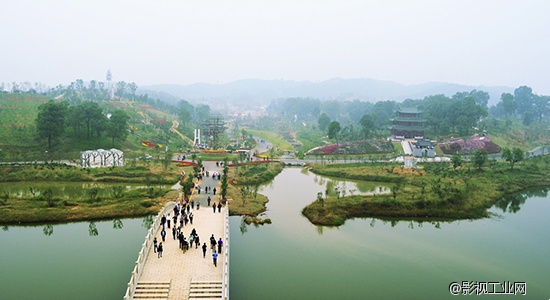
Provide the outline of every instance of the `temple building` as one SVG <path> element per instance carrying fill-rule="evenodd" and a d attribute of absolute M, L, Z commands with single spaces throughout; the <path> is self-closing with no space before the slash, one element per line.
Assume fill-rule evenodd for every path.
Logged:
<path fill-rule="evenodd" d="M 424 139 L 424 125 L 427 120 L 422 118 L 422 112 L 415 107 L 405 107 L 397 110 L 397 116 L 390 121 L 392 121 L 391 132 L 391 138 L 400 140 L 407 139 Z"/>

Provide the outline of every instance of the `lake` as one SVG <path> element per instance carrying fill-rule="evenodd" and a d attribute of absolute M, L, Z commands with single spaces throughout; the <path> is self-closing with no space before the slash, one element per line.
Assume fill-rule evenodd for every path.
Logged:
<path fill-rule="evenodd" d="M 547 255 L 550 248 L 550 217 L 550 198 L 545 188 L 516 195 L 500 202 L 491 209 L 494 217 L 481 220 L 446 222 L 383 220 L 370 218 L 349 220 L 341 227 L 322 227 L 312 225 L 301 213 L 302 208 L 316 199 L 317 193 L 325 191 L 327 181 L 332 181 L 350 194 L 386 192 L 388 187 L 373 183 L 347 182 L 321 177 L 300 168 L 287 168 L 270 183 L 261 187 L 261 193 L 269 197 L 268 209 L 265 215 L 273 220 L 273 225 L 248 226 L 238 217 L 230 217 L 231 239 L 230 299 L 437 299 L 454 298 L 449 291 L 450 283 L 466 281 L 489 284 L 492 288 L 497 283 L 526 282 L 526 296 L 485 295 L 480 298 L 493 298 L 550 299 L 550 260 Z M 91 223 L 87 222 L 33 227 L 9 226 L 0 231 L 0 299 L 121 299 L 148 228 L 143 218 Z"/>
<path fill-rule="evenodd" d="M 240 217 L 230 217 L 231 241 L 230 295 L 232 299 L 436 299 L 453 298 L 448 288 L 452 282 L 526 282 L 527 299 L 548 299 L 550 295 L 550 259 L 547 254 L 550 247 L 550 217 L 550 199 L 545 190 L 528 196 L 524 194 L 498 204 L 507 210 L 495 207 L 491 210 L 495 215 L 490 219 L 467 221 L 443 222 L 385 221 L 372 218 L 349 220 L 341 227 L 320 227 L 312 225 L 300 212 L 303 207 L 315 200 L 317 192 L 323 191 L 323 187 L 313 174 L 298 168 L 287 168 L 268 185 L 263 187 L 260 192 L 270 198 L 266 214 L 274 224 L 257 227 L 243 224 Z M 507 298 L 512 296 L 484 295 L 488 297 Z"/>

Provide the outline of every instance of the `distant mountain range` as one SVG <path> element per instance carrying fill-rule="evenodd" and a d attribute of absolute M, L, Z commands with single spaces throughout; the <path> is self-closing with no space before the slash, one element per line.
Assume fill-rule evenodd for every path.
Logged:
<path fill-rule="evenodd" d="M 235 81 L 224 84 L 215 84 L 201 83 L 186 85 L 167 84 L 144 86 L 138 90 L 142 93 L 147 93 L 151 96 L 170 102 L 176 102 L 180 99 L 184 99 L 191 103 L 228 104 L 238 105 L 243 104 L 255 106 L 268 105 L 273 99 L 297 97 L 308 97 L 323 100 L 352 100 L 357 99 L 361 101 L 374 102 L 387 100 L 402 101 L 406 99 L 420 99 L 430 95 L 443 94 L 451 96 L 458 92 L 468 92 L 474 89 L 486 91 L 490 96 L 489 106 L 499 103 L 502 92 L 513 92 L 514 88 L 502 86 L 471 86 L 449 83 L 435 82 L 413 85 L 405 85 L 394 82 L 369 79 L 347 79 L 336 78 L 318 82 L 304 81 L 248 79 Z"/>

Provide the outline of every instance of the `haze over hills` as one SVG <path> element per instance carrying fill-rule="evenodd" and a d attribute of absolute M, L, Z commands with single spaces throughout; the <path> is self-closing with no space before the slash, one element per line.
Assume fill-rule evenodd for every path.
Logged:
<path fill-rule="evenodd" d="M 355 79 L 347 79 L 336 78 L 318 82 L 304 81 L 276 80 L 244 79 L 222 84 L 199 83 L 188 85 L 165 84 L 140 87 L 140 93 L 148 93 L 164 100 L 172 102 L 184 99 L 192 103 L 213 102 L 223 103 L 244 104 L 257 106 L 268 105 L 273 99 L 297 97 L 309 97 L 324 100 L 352 100 L 357 99 L 361 101 L 374 102 L 387 100 L 402 101 L 406 99 L 421 99 L 428 95 L 444 94 L 450 97 L 457 92 L 468 92 L 474 89 L 486 91 L 490 96 L 489 106 L 493 105 L 500 101 L 500 97 L 503 92 L 513 93 L 516 87 L 494 86 L 470 86 L 451 83 L 434 82 L 414 85 L 404 85 L 400 83 L 363 78 Z"/>

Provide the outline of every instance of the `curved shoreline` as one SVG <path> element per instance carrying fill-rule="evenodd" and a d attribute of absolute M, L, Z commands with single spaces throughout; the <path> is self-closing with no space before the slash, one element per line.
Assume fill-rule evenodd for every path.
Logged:
<path fill-rule="evenodd" d="M 480 171 L 468 169 L 449 169 L 449 164 L 427 166 L 419 172 L 410 171 L 402 175 L 403 169 L 391 164 L 375 164 L 335 165 L 325 166 L 317 164 L 311 165 L 310 170 L 316 174 L 356 180 L 374 180 L 392 184 L 392 191 L 397 186 L 394 194 L 388 195 L 368 196 L 326 197 L 321 200 L 317 199 L 302 209 L 302 213 L 312 224 L 326 226 L 339 226 L 349 219 L 374 217 L 378 218 L 421 219 L 429 221 L 436 220 L 457 220 L 485 218 L 489 216 L 488 209 L 505 196 L 521 192 L 533 187 L 550 187 L 550 179 L 546 174 L 550 173 L 550 156 L 546 157 L 534 158 L 523 166 L 512 171 L 507 164 L 502 163 L 494 169 L 484 169 Z"/>

